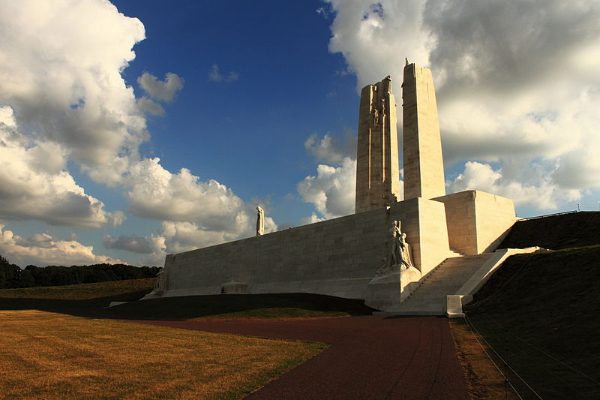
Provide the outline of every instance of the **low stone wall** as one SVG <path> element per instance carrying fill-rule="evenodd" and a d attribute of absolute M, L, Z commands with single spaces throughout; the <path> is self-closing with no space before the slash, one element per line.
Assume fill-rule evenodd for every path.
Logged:
<path fill-rule="evenodd" d="M 416 267 L 428 271 L 448 256 L 449 252 L 447 231 L 445 225 L 444 205 L 438 202 L 419 198 L 401 202 L 392 206 L 390 210 L 378 209 L 268 234 L 187 252 L 167 256 L 161 287 L 164 296 L 210 294 L 219 294 L 226 283 L 235 282 L 247 285 L 247 293 L 308 292 L 351 298 L 366 298 L 369 284 L 388 253 L 388 241 L 393 220 L 400 220 L 408 242 L 413 247 L 413 256 Z M 420 232 L 429 232 L 424 237 Z"/>
<path fill-rule="evenodd" d="M 380 209 L 299 227 L 183 253 L 168 255 L 165 264 L 165 295 L 217 294 L 225 283 L 232 281 L 246 283 L 249 293 L 304 292 L 326 294 L 350 298 L 364 298 L 367 285 L 381 264 L 386 252 L 385 244 L 387 231 L 386 222 L 389 218 L 384 210 Z"/>

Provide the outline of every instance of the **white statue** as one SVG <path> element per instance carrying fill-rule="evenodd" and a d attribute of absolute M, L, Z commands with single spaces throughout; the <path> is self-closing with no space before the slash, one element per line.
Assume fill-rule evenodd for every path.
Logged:
<path fill-rule="evenodd" d="M 373 117 L 373 126 L 375 126 L 379 125 L 379 112 L 377 108 L 374 108 L 372 113 Z"/>
<path fill-rule="evenodd" d="M 406 241 L 406 235 L 405 233 L 401 233 L 400 243 L 401 251 L 401 267 L 402 269 L 406 269 L 413 266 L 410 248 L 409 244 Z"/>
<path fill-rule="evenodd" d="M 391 272 L 396 268 L 404 270 L 413 266 L 409 244 L 406 241 L 406 234 L 401 231 L 401 221 L 394 220 L 390 230 L 389 249 L 388 255 L 385 260 L 384 264 L 377 272 L 380 276 Z"/>
<path fill-rule="evenodd" d="M 390 257 L 390 266 L 401 265 L 402 263 L 402 241 L 401 222 L 396 220 L 392 223 L 391 233 L 392 235 Z"/>
<path fill-rule="evenodd" d="M 256 233 L 257 236 L 260 236 L 264 234 L 264 210 L 259 206 L 256 207 L 257 212 L 257 216 Z"/>
<path fill-rule="evenodd" d="M 381 98 L 380 101 L 380 110 L 379 114 L 381 115 L 381 119 L 382 118 L 387 115 L 386 112 L 386 100 L 385 98 Z"/>

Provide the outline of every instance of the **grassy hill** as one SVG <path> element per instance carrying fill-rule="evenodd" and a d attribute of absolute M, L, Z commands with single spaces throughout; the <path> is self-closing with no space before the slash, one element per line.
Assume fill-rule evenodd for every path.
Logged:
<path fill-rule="evenodd" d="M 110 301 L 134 301 L 153 289 L 155 278 L 72 285 L 0 290 L 0 314 L 2 361 L 0 368 L 0 393 L 7 398 L 38 398 L 61 399 L 102 398 L 158 399 L 172 398 L 185 399 L 208 398 L 212 399 L 241 398 L 325 349 L 327 345 L 297 341 L 270 340 L 162 327 L 108 319 L 117 318 L 129 319 L 161 317 L 174 318 L 189 318 L 212 315 L 277 317 L 288 316 L 345 315 L 355 308 L 360 309 L 360 304 L 339 302 L 327 296 L 295 295 L 237 296 L 197 296 L 134 302 L 118 307 L 106 308 Z"/>
<path fill-rule="evenodd" d="M 284 294 L 191 296 L 163 298 L 135 302 L 153 289 L 155 278 L 60 286 L 13 289 L 0 289 L 0 310 L 14 310 L 33 309 L 66 313 L 74 315 L 128 319 L 188 319 L 206 317 L 245 317 L 278 318 L 358 315 L 367 315 L 374 311 L 359 300 L 344 299 L 331 296 L 298 293 Z M 129 303 L 114 307 L 107 308 L 111 301 L 124 301 Z"/>
<path fill-rule="evenodd" d="M 533 245 L 561 250 L 543 253 L 516 255 L 509 258 L 499 270 L 475 296 L 473 302 L 466 307 L 467 316 L 473 324 L 508 363 L 543 398 L 595 399 L 600 398 L 600 284 L 600 213 L 581 212 L 518 222 L 503 243 L 502 247 L 528 247 Z M 520 388 L 525 398 L 536 398 L 514 374 L 510 374 L 513 382 Z"/>
<path fill-rule="evenodd" d="M 32 399 L 65 400 L 94 399 L 129 399 L 136 400 L 157 399 L 238 399 L 243 397 L 324 350 L 327 345 L 297 341 L 271 340 L 164 327 L 125 321 L 84 318 L 35 310 L 0 311 L 0 399 Z"/>
<path fill-rule="evenodd" d="M 161 298 L 125 304 L 111 309 L 111 315 L 120 318 L 157 319 L 187 319 L 205 317 L 248 317 L 275 318 L 361 315 L 370 315 L 374 310 L 364 305 L 363 300 L 355 300 L 315 294 L 295 293 L 287 294 L 217 295 Z"/>
<path fill-rule="evenodd" d="M 58 286 L 5 289 L 0 290 L 0 299 L 33 299 L 56 300 L 87 300 L 109 298 L 121 298 L 124 294 L 133 300 L 141 297 L 152 290 L 155 284 L 156 278 L 146 278 L 142 279 L 137 279 L 81 284 Z"/>
<path fill-rule="evenodd" d="M 538 246 L 549 249 L 562 249 L 600 244 L 600 212 L 576 212 L 518 221 L 500 245 L 499 248 L 523 248 L 533 246 Z"/>

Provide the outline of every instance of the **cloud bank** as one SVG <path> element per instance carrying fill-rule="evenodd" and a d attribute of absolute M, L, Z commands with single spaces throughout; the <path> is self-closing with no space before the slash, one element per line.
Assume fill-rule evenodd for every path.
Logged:
<path fill-rule="evenodd" d="M 309 223 L 350 214 L 354 212 L 356 176 L 356 142 L 355 138 L 347 136 L 342 139 L 327 133 L 323 137 L 313 134 L 305 142 L 305 148 L 315 159 L 318 163 L 316 175 L 307 176 L 297 184 L 297 190 L 303 200 L 314 205 L 316 212 L 302 222 Z"/>
<path fill-rule="evenodd" d="M 183 88 L 183 79 L 174 73 L 167 73 L 164 80 L 160 80 L 156 77 L 148 72 L 144 72 L 138 79 L 138 83 L 147 95 L 152 98 L 161 101 L 169 102 L 173 101 L 175 94 Z"/>
<path fill-rule="evenodd" d="M 243 201 L 228 187 L 214 180 L 203 182 L 186 169 L 182 169 L 176 174 L 169 172 L 160 165 L 158 158 L 144 160 L 131 169 L 131 184 L 127 194 L 132 213 L 139 216 L 163 221 L 161 235 L 165 240 L 166 251 L 172 253 L 224 242 L 255 234 L 256 213 L 253 205 Z M 278 228 L 272 218 L 265 217 L 265 228 L 268 233 L 274 231 Z"/>
<path fill-rule="evenodd" d="M 136 99 L 133 88 L 124 81 L 122 72 L 135 59 L 134 46 L 145 38 L 144 25 L 137 19 L 124 16 L 110 2 L 102 0 L 46 1 L 25 0 L 16 2 L 3 2 L 0 13 L 0 53 L 0 219 L 5 220 L 40 220 L 47 223 L 77 227 L 97 228 L 120 224 L 126 215 L 119 211 L 107 211 L 102 201 L 88 194 L 69 172 L 69 168 L 77 168 L 97 183 L 125 192 L 130 213 L 161 222 L 161 230 L 150 236 L 105 236 L 104 247 L 157 256 L 169 251 L 178 251 L 252 235 L 255 218 L 252 205 L 237 197 L 231 189 L 212 179 L 202 182 L 186 168 L 174 173 L 161 166 L 158 158 L 144 158 L 139 147 L 150 138 L 145 115 L 164 115 L 165 111 L 161 103 L 173 102 L 185 83 L 177 74 L 169 72 L 161 80 L 149 72 L 142 73 L 137 82 L 144 94 Z M 51 253 L 34 243 L 29 246 L 10 231 L 6 235 L 3 250 L 9 258 L 26 259 L 26 253 L 41 260 L 47 255 L 49 262 L 71 263 L 77 256 L 81 260 L 96 260 L 91 247 L 53 240 L 55 250 Z M 211 71 L 212 80 L 231 83 L 240 76 L 232 71 L 223 75 L 216 64 Z M 267 219 L 267 227 L 273 231 L 277 227 L 272 219 Z M 72 254 L 62 249 L 62 245 L 78 250 Z"/>
<path fill-rule="evenodd" d="M 44 221 L 53 225 L 61 225 L 98 228 L 107 224 L 118 225 L 124 220 L 121 212 L 111 213 L 106 211 L 103 202 L 85 193 L 84 189 L 78 185 L 66 169 L 68 151 L 60 144 L 50 141 L 31 139 L 21 133 L 14 118 L 12 108 L 6 106 L 0 108 L 0 219 L 32 219 Z"/>
<path fill-rule="evenodd" d="M 349 70 L 357 75 L 358 89 L 391 73 L 396 82 L 402 75 L 404 57 L 432 69 L 436 83 L 440 121 L 447 170 L 461 168 L 458 172 L 447 176 L 449 189 L 472 188 L 494 191 L 514 198 L 518 206 L 528 206 L 538 210 L 556 209 L 581 197 L 589 189 L 600 187 L 600 160 L 594 153 L 600 146 L 600 136 L 597 131 L 600 124 L 600 74 L 600 3 L 591 0 L 566 3 L 560 0 L 519 2 L 463 0 L 428 1 L 405 1 L 385 0 L 371 4 L 360 1 L 330 0 L 331 9 L 335 15 L 331 28 L 330 52 L 344 55 Z"/>
<path fill-rule="evenodd" d="M 126 263 L 120 259 L 104 256 L 94 254 L 93 246 L 86 246 L 73 239 L 69 240 L 59 240 L 46 233 L 38 233 L 29 238 L 24 238 L 17 235 L 0 224 L 0 253 L 6 256 L 11 262 L 21 266 L 32 265 L 42 266 L 53 265 L 66 265 L 64 266 L 104 263 Z"/>

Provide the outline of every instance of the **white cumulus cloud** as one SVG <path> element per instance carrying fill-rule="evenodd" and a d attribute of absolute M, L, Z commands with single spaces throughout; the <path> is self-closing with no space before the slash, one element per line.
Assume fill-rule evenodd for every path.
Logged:
<path fill-rule="evenodd" d="M 145 97 L 142 97 L 137 100 L 137 106 L 142 112 L 147 113 L 158 116 L 164 116 L 165 112 L 164 108 L 158 103 L 149 98 Z"/>
<path fill-rule="evenodd" d="M 83 265 L 101 263 L 124 263 L 122 260 L 110 257 L 94 254 L 93 246 L 87 246 L 73 239 L 67 240 L 59 240 L 46 233 L 38 233 L 29 238 L 23 238 L 0 224 L 0 253 L 12 262 L 18 265 L 23 266 L 32 264 L 40 266 L 53 265 L 62 265 L 66 266 L 77 265 Z"/>
<path fill-rule="evenodd" d="M 331 26 L 332 36 L 329 43 L 329 50 L 334 53 L 341 53 L 347 61 L 350 71 L 356 74 L 358 88 L 379 81 L 384 77 L 391 74 L 395 78 L 401 81 L 403 67 L 407 58 L 412 62 L 417 61 L 424 64 L 428 62 L 428 51 L 426 47 L 428 40 L 428 34 L 422 27 L 425 1 L 421 0 L 407 1 L 387 0 L 368 2 L 360 0 L 328 0 L 336 17 Z M 398 84 L 397 90 L 401 89 Z"/>
<path fill-rule="evenodd" d="M 335 15 L 331 28 L 330 52 L 340 52 L 345 57 L 349 70 L 356 74 L 359 87 L 377 81 L 390 73 L 394 82 L 401 82 L 404 59 L 430 67 L 434 75 L 446 165 L 452 168 L 473 160 L 476 164 L 467 164 L 462 183 L 450 187 L 463 187 L 467 174 L 474 171 L 475 165 L 499 165 L 493 171 L 501 171 L 502 178 L 489 188 L 509 194 L 520 203 L 542 210 L 560 207 L 590 189 L 600 187 L 600 165 L 593 151 L 600 147 L 598 129 L 600 122 L 600 74 L 600 2 L 593 0 L 583 0 L 566 4 L 559 0 L 539 0 L 514 2 L 469 0 L 415 1 L 384 0 L 371 3 L 359 1 L 329 0 L 330 6 Z M 493 175 L 480 169 L 489 180 Z M 400 95 L 399 85 L 395 85 L 396 96 Z"/>
<path fill-rule="evenodd" d="M 154 245 L 152 254 L 162 254 L 172 248 L 193 244 L 181 233 L 186 223 L 194 226 L 198 233 L 194 246 L 253 235 L 254 208 L 235 195 L 231 189 L 213 180 L 200 181 L 187 168 L 175 173 L 163 169 L 158 160 L 143 158 L 139 153 L 139 146 L 148 139 L 145 114 L 163 115 L 165 111 L 160 102 L 172 102 L 185 83 L 182 78 L 170 71 L 161 80 L 147 71 L 137 79 L 144 96 L 136 98 L 132 87 L 124 82 L 123 71 L 135 57 L 133 47 L 145 37 L 144 25 L 138 20 L 121 14 L 113 4 L 104 0 L 43 1 L 24 0 L 16 2 L 4 1 L 0 10 L 0 37 L 11 40 L 0 40 L 0 106 L 1 131 L 0 148 L 0 217 L 7 219 L 35 219 L 53 224 L 92 227 L 121 223 L 126 216 L 120 212 L 107 212 L 102 201 L 87 194 L 68 171 L 69 167 L 77 167 L 98 183 L 123 189 L 130 204 L 130 213 L 165 222 L 165 235 L 139 236 Z M 146 251 L 142 243 L 135 247 L 132 236 L 105 239 L 107 246 L 137 252 Z M 216 65 L 212 70 L 215 80 L 227 82 L 237 80 L 239 75 L 233 71 L 222 74 Z M 270 217 L 266 226 L 277 229 Z M 155 242 L 170 238 L 169 244 Z"/>
<path fill-rule="evenodd" d="M 158 158 L 142 160 L 131 169 L 130 182 L 130 189 L 127 194 L 132 213 L 144 217 L 164 221 L 161 236 L 166 237 L 167 252 L 176 252 L 181 250 L 201 247 L 250 236 L 255 233 L 256 212 L 254 207 L 241 199 L 228 187 L 214 180 L 202 181 L 186 169 L 181 169 L 176 175 L 161 167 Z M 274 231 L 278 228 L 271 217 L 265 217 L 265 228 L 268 233 Z"/>
<path fill-rule="evenodd" d="M 313 204 L 317 212 L 323 217 L 328 219 L 350 214 L 354 212 L 356 176 L 356 160 L 349 158 L 344 158 L 339 166 L 332 166 L 320 163 L 317 167 L 317 174 L 314 176 L 308 176 L 297 185 L 297 189 L 304 201 Z M 317 215 L 309 219 L 313 221 L 320 219 Z"/>
<path fill-rule="evenodd" d="M 31 219 L 44 221 L 51 224 L 98 228 L 108 223 L 116 226 L 124 220 L 121 212 L 110 213 L 106 211 L 101 201 L 85 193 L 84 189 L 76 183 L 74 179 L 65 169 L 68 152 L 58 143 L 28 139 L 19 132 L 10 107 L 0 107 L 0 217 L 4 219 Z"/>
<path fill-rule="evenodd" d="M 104 247 L 110 249 L 116 249 L 143 254 L 147 254 L 164 251 L 165 247 L 164 242 L 164 238 L 157 236 L 144 237 L 136 235 L 119 235 L 117 238 L 110 235 L 106 235 L 103 239 Z"/>
<path fill-rule="evenodd" d="M 543 169 L 533 170 L 533 175 L 540 174 L 536 179 L 531 179 L 532 183 L 526 183 L 513 179 L 504 177 L 502 168 L 494 170 L 490 164 L 475 162 L 467 162 L 463 171 L 449 185 L 450 192 L 457 192 L 465 190 L 480 190 L 510 198 L 518 205 L 534 207 L 541 210 L 551 210 L 556 208 L 559 201 L 574 201 L 580 199 L 580 194 L 577 190 L 561 189 L 552 183 L 549 176 L 543 176 Z"/>
<path fill-rule="evenodd" d="M 305 149 L 319 161 L 331 164 L 340 164 L 346 158 L 356 158 L 356 136 L 347 133 L 343 138 L 329 134 L 325 134 L 321 139 L 317 134 L 312 134 L 304 143 Z"/>
<path fill-rule="evenodd" d="M 139 113 L 132 88 L 125 84 L 121 72 L 134 57 L 133 46 L 144 38 L 144 27 L 138 19 L 124 16 L 109 1 L 46 1 L 25 0 L 21 1 L 3 1 L 0 14 L 0 42 L 0 102 L 12 106 L 16 120 L 23 131 L 44 141 L 50 141 L 69 149 L 70 158 L 75 161 L 97 181 L 113 184 L 118 183 L 127 169 L 130 157 L 136 157 L 139 144 L 147 139 L 145 119 Z"/>
<path fill-rule="evenodd" d="M 172 101 L 176 93 L 183 88 L 183 79 L 176 74 L 170 72 L 166 74 L 164 80 L 160 80 L 156 77 L 148 72 L 144 72 L 138 79 L 138 83 L 148 96 L 159 101 L 170 102 Z"/>

